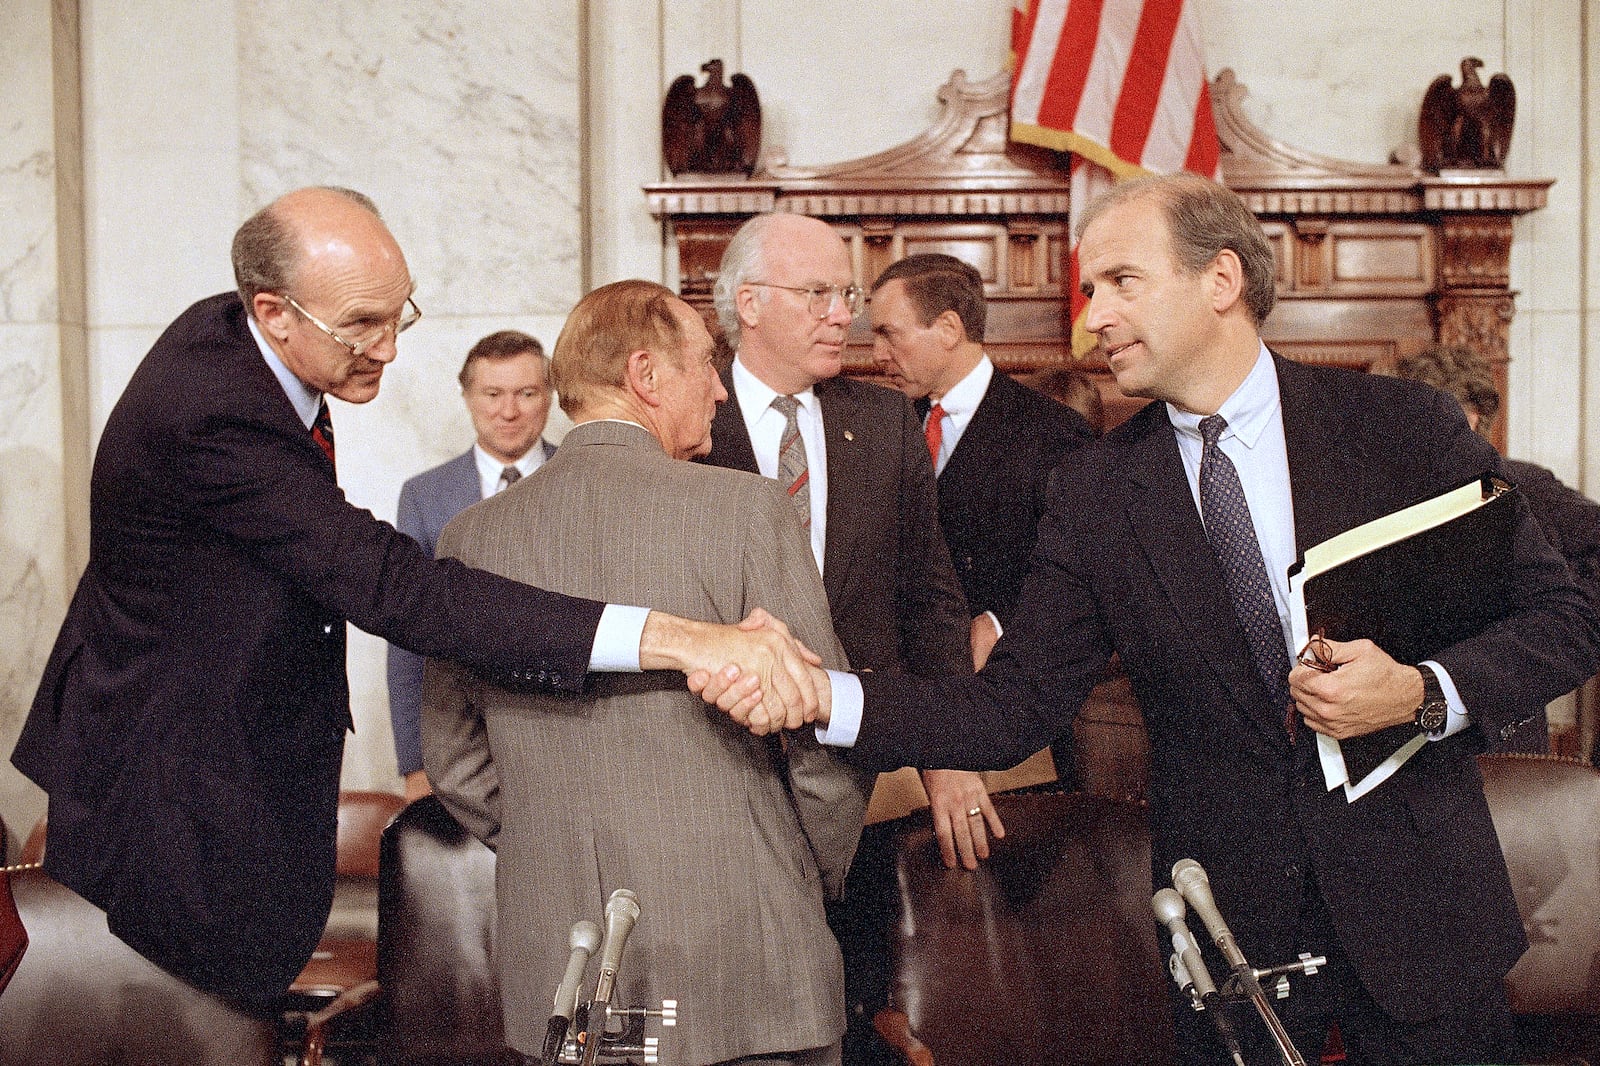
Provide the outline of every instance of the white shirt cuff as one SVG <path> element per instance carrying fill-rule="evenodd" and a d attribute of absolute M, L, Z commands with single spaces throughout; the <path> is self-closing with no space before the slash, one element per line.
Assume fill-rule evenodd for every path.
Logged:
<path fill-rule="evenodd" d="M 1003 636 L 1004 630 L 1000 621 L 993 610 L 982 612 L 992 621 L 997 637 Z"/>
<path fill-rule="evenodd" d="M 830 720 L 827 725 L 815 727 L 818 742 L 827 745 L 847 748 L 853 746 L 858 736 L 863 714 L 864 694 L 858 677 L 851 673 L 827 670 L 831 686 L 831 703 Z"/>
<path fill-rule="evenodd" d="M 597 628 L 588 669 L 593 672 L 639 672 L 642 634 L 650 610 L 646 608 L 606 603 Z"/>
<path fill-rule="evenodd" d="M 1472 723 L 1456 688 L 1446 669 L 1436 662 L 1429 660 L 1418 665 L 1431 669 L 1439 681 L 1448 705 L 1447 720 L 1444 730 L 1436 735 L 1429 735 L 1429 741 L 1440 740 L 1459 732 Z"/>

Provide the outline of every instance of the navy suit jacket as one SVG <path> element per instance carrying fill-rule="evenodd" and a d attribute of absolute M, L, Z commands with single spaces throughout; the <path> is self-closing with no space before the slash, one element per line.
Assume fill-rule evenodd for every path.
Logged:
<path fill-rule="evenodd" d="M 396 528 L 416 540 L 430 558 L 435 555 L 438 538 L 447 521 L 481 499 L 481 486 L 474 450 L 470 448 L 464 454 L 410 478 L 403 485 L 397 509 Z M 399 773 L 403 775 L 423 769 L 420 745 L 420 705 L 424 658 L 392 643 L 388 648 L 387 667 L 389 707 Z M 555 454 L 555 446 L 540 440 L 546 460 Z"/>
<path fill-rule="evenodd" d="M 344 735 L 351 724 L 345 668 L 345 622 L 428 655 L 461 660 L 502 679 L 581 688 L 602 604 L 542 591 L 450 561 L 433 562 L 414 541 L 345 500 L 330 466 L 259 352 L 238 295 L 227 293 L 198 302 L 175 321 L 143 359 L 108 419 L 91 476 L 91 552 L 11 761 L 49 794 L 46 871 L 106 912 L 110 930 L 157 964 L 208 991 L 259 1006 L 270 1005 L 303 967 L 324 929 L 334 882 L 336 810 Z"/>
<path fill-rule="evenodd" d="M 1292 942 L 1307 870 L 1313 871 L 1343 946 L 1365 986 L 1388 1013 L 1418 1022 L 1495 985 L 1527 946 L 1474 759 L 1485 734 L 1509 732 L 1537 720 L 1537 709 L 1594 672 L 1597 639 L 1594 614 L 1523 506 L 1513 561 L 1522 595 L 1511 617 L 1433 656 L 1450 672 L 1475 727 L 1426 746 L 1386 783 L 1354 804 L 1324 789 L 1309 730 L 1293 743 L 1254 666 L 1219 565 L 1206 540 L 1165 407 L 1155 402 L 1096 444 L 1069 454 L 1053 483 L 1033 562 L 1012 624 L 977 678 L 943 682 L 862 675 L 867 707 L 855 751 L 869 765 L 997 767 L 1013 764 L 1064 731 L 1114 651 L 1121 656 L 1151 734 L 1153 869 L 1159 886 L 1177 858 L 1195 857 L 1209 872 L 1218 902 L 1248 958 L 1263 964 L 1291 960 L 1302 947 Z M 1498 456 L 1466 424 L 1454 400 L 1410 382 L 1290 363 L 1277 359 L 1298 549 L 1498 467 Z"/>
<path fill-rule="evenodd" d="M 1063 456 L 1093 439 L 1091 427 L 1075 410 L 1017 382 L 998 370 L 937 479 L 940 525 L 971 613 L 994 612 L 1003 625 L 1008 624 L 1032 554 L 1039 521 L 1044 512 L 1049 477 Z M 919 402 L 919 414 L 926 415 L 927 401 Z"/>
<path fill-rule="evenodd" d="M 834 628 L 853 668 L 930 675 L 971 674 L 970 615 L 937 524 L 937 489 L 922 430 L 908 399 L 893 390 L 837 376 L 817 383 L 813 390 L 822 412 L 827 455 L 828 505 L 823 577 Z M 722 374 L 730 399 L 719 406 L 712 424 L 712 451 L 701 462 L 759 473 L 729 369 Z"/>

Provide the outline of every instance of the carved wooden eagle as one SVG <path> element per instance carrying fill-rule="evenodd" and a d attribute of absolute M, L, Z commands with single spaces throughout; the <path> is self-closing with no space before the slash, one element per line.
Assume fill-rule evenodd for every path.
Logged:
<path fill-rule="evenodd" d="M 1508 151 L 1514 122 L 1515 92 L 1511 80 L 1503 73 L 1495 74 L 1485 88 L 1476 71 L 1485 64 L 1475 56 L 1461 60 L 1461 86 L 1453 87 L 1449 75 L 1441 75 L 1432 82 L 1423 99 L 1419 121 L 1419 141 L 1423 168 L 1434 173 L 1451 168 L 1503 168 Z"/>
<path fill-rule="evenodd" d="M 701 67 L 708 79 L 697 88 L 692 75 L 683 75 L 674 80 L 668 91 L 663 109 L 663 153 L 670 173 L 742 173 L 747 176 L 754 170 L 760 145 L 761 121 L 759 100 L 752 80 L 742 73 L 734 74 L 729 85 L 723 84 L 723 61 L 715 58 Z"/>

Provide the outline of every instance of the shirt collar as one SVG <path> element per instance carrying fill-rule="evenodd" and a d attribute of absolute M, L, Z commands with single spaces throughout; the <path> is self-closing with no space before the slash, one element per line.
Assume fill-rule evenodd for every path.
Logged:
<path fill-rule="evenodd" d="M 781 395 L 757 378 L 742 362 L 737 355 L 732 364 L 732 374 L 735 390 L 743 410 L 748 411 L 752 422 L 760 418 L 771 406 L 772 400 Z M 801 392 L 793 394 L 803 409 L 812 410 L 815 399 L 812 388 L 807 388 Z"/>
<path fill-rule="evenodd" d="M 982 401 L 994 375 L 994 366 L 985 353 L 971 370 L 937 402 L 947 415 L 965 415 L 973 413 Z"/>
<path fill-rule="evenodd" d="M 295 376 L 284 364 L 266 340 L 253 316 L 247 316 L 247 325 L 264 359 L 308 431 L 314 424 L 323 396 L 320 391 L 313 389 Z"/>
<path fill-rule="evenodd" d="M 507 464 L 487 452 L 480 443 L 475 442 L 473 446 L 474 457 L 480 474 L 488 473 L 497 479 L 505 467 L 509 465 L 517 469 L 521 476 L 526 476 L 542 465 L 544 454 L 543 441 L 541 437 L 523 456 L 513 463 Z"/>
<path fill-rule="evenodd" d="M 1246 447 L 1253 448 L 1273 419 L 1279 415 L 1281 400 L 1275 365 L 1266 345 L 1261 342 L 1256 362 L 1245 379 L 1220 407 L 1218 412 L 1228 424 L 1224 436 L 1232 436 Z M 1179 410 L 1169 403 L 1167 407 L 1169 418 L 1176 431 L 1197 440 L 1201 439 L 1199 424 L 1204 416 Z"/>

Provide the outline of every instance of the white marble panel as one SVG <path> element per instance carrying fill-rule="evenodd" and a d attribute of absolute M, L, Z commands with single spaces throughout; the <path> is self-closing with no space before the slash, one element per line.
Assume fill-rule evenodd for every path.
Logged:
<path fill-rule="evenodd" d="M 462 6 L 407 0 L 377 8 L 357 3 L 310 4 L 291 0 L 241 0 L 239 51 L 245 199 L 258 205 L 293 187 L 315 183 L 347 184 L 374 196 L 406 252 L 413 272 L 441 313 L 561 313 L 576 300 L 580 283 L 576 5 L 555 0 L 502 0 Z"/>
<path fill-rule="evenodd" d="M 4 117 L 0 117 L 0 323 L 36 323 L 54 321 L 57 311 L 55 240 L 55 159 L 53 141 L 51 34 L 51 14 L 48 0 L 0 4 L 0 100 L 6 101 Z"/>
<path fill-rule="evenodd" d="M 28 710 L 70 595 L 64 570 L 64 514 L 59 375 L 56 370 L 59 330 L 54 324 L 0 324 L 0 752 L 9 753 Z M 0 771 L 0 817 L 15 830 L 25 831 L 42 812 L 42 795 L 6 763 Z"/>
<path fill-rule="evenodd" d="M 1357 4 L 1291 0 L 1267 4 L 1254 0 L 1199 0 L 1208 70 L 1232 67 L 1251 92 L 1244 107 L 1254 122 L 1281 140 L 1334 157 L 1382 163 L 1397 146 L 1415 142 L 1417 114 L 1423 94 L 1434 77 L 1447 72 L 1459 79 L 1459 60 L 1473 54 L 1486 62 L 1485 75 L 1504 69 L 1504 0 L 1452 0 L 1445 18 L 1440 5 L 1416 0 L 1384 4 Z"/>
<path fill-rule="evenodd" d="M 701 61 L 726 54 L 711 40 L 697 46 L 705 55 L 680 61 L 662 57 L 661 21 L 676 19 L 705 6 L 687 3 L 666 5 L 663 9 L 626 0 L 592 0 L 590 8 L 588 119 L 590 143 L 590 287 L 632 277 L 661 280 L 665 273 L 662 227 L 645 208 L 640 186 L 667 177 L 661 153 L 659 111 L 666 89 L 675 76 L 697 70 Z M 681 39 L 700 41 L 699 35 L 684 35 Z"/>
<path fill-rule="evenodd" d="M 763 102 L 764 144 L 786 148 L 789 162 L 799 165 L 831 163 L 874 153 L 914 137 L 933 123 L 941 111 L 933 93 L 959 67 L 975 79 L 987 78 L 1002 68 L 1009 52 L 1010 0 L 972 0 L 938 4 L 901 0 L 868 5 L 845 3 L 784 4 L 747 0 L 741 6 L 743 70 L 753 77 Z"/>
<path fill-rule="evenodd" d="M 1518 321 L 1527 318 L 1527 355 L 1510 366 L 1512 400 L 1507 453 L 1548 467 L 1569 484 L 1579 483 L 1582 466 L 1582 408 L 1580 403 L 1583 368 L 1581 361 L 1582 319 L 1578 311 L 1536 310 L 1519 315 Z"/>
<path fill-rule="evenodd" d="M 232 285 L 227 249 L 240 218 L 236 37 L 232 0 L 207 3 L 203 17 L 188 0 L 143 0 L 139 4 L 83 3 L 83 82 L 89 318 L 91 325 L 161 327 L 195 300 Z"/>

